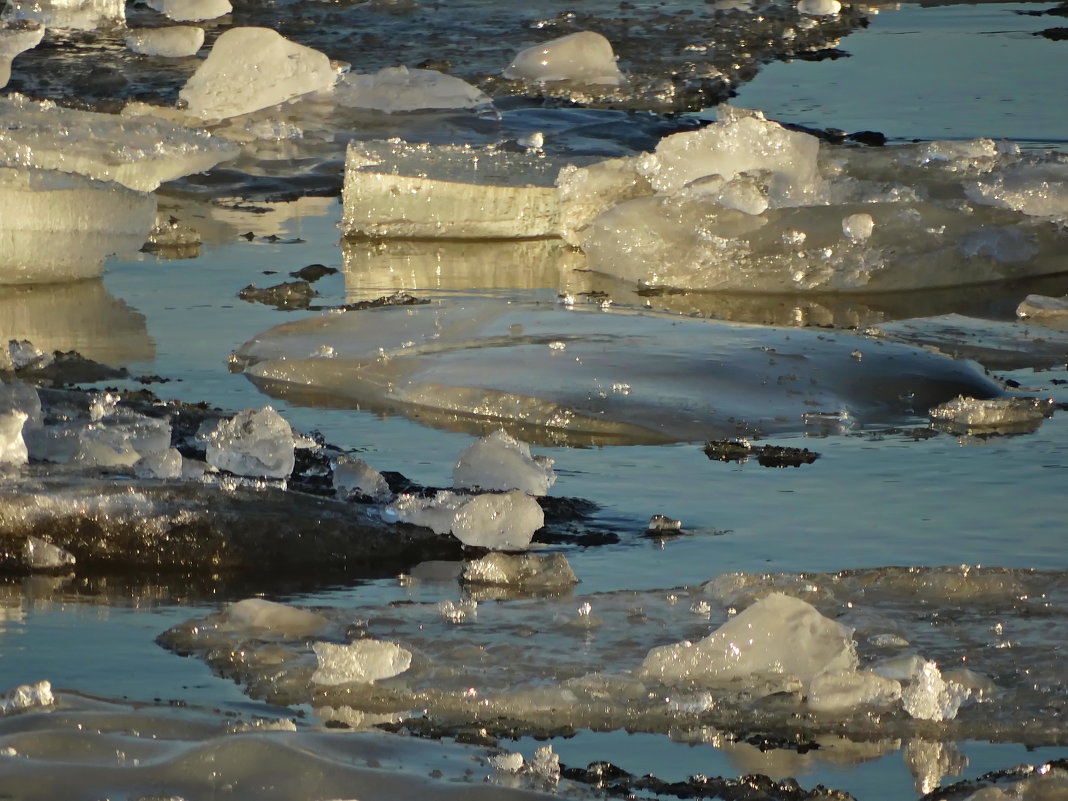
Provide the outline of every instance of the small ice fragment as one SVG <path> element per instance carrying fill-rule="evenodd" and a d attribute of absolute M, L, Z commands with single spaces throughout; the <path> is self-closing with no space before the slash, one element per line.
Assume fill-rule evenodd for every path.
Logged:
<path fill-rule="evenodd" d="M 845 236 L 855 242 L 866 242 L 870 237 L 874 228 L 874 219 L 868 214 L 859 213 L 847 216 L 842 221 L 842 229 Z"/>
<path fill-rule="evenodd" d="M 809 686 L 806 703 L 809 709 L 818 712 L 840 712 L 862 706 L 886 707 L 901 699 L 902 690 L 899 681 L 870 672 L 850 670 L 822 674 L 814 678 Z"/>
<path fill-rule="evenodd" d="M 307 637 L 320 632 L 328 625 L 328 621 L 324 616 L 312 611 L 258 598 L 249 598 L 230 604 L 221 614 L 223 628 L 242 630 L 249 629 L 268 630 L 282 636 L 293 638 Z"/>
<path fill-rule="evenodd" d="M 387 501 L 393 495 L 387 482 L 380 472 L 361 459 L 341 455 L 337 460 L 333 473 L 333 488 L 338 498 L 347 499 L 362 496 L 366 496 L 377 502 Z"/>
<path fill-rule="evenodd" d="M 492 99 L 476 87 L 456 77 L 433 70 L 408 68 L 403 66 L 385 68 L 371 74 L 347 73 L 340 78 L 335 89 L 334 98 L 338 105 L 355 108 L 363 108 L 391 113 L 435 109 L 478 109 L 492 107 Z"/>
<path fill-rule="evenodd" d="M 33 684 L 21 685 L 0 696 L 0 715 L 41 706 L 49 706 L 55 703 L 50 682 L 46 680 L 42 680 Z"/>
<path fill-rule="evenodd" d="M 983 400 L 960 396 L 931 409 L 929 415 L 933 422 L 942 424 L 959 433 L 1016 433 L 1036 430 L 1043 420 L 1053 415 L 1055 404 L 1053 399 L 1021 398 L 1012 397 Z"/>
<path fill-rule="evenodd" d="M 856 669 L 857 658 L 851 629 L 822 615 L 812 605 L 793 597 L 778 593 L 763 598 L 729 620 L 707 637 L 695 643 L 685 642 L 653 648 L 642 663 L 639 676 L 669 684 L 726 682 L 758 676 L 778 675 L 808 683 L 821 673 Z"/>
<path fill-rule="evenodd" d="M 23 429 L 28 417 L 27 413 L 17 409 L 0 414 L 0 467 L 15 467 L 26 464 L 28 460 L 28 452 L 23 435 Z"/>
<path fill-rule="evenodd" d="M 545 745 L 536 749 L 528 765 L 529 773 L 535 778 L 547 784 L 554 785 L 559 782 L 561 772 L 559 756 L 553 752 L 551 745 Z"/>
<path fill-rule="evenodd" d="M 494 756 L 490 756 L 488 760 L 490 765 L 496 771 L 500 773 L 516 774 L 524 767 L 524 759 L 522 754 L 518 752 L 505 752 Z"/>
<path fill-rule="evenodd" d="M 477 440 L 462 453 L 453 471 L 454 487 L 478 489 L 485 491 L 499 491 L 517 489 L 534 496 L 544 496 L 556 480 L 552 458 L 531 455 L 530 446 L 516 439 L 501 429 Z"/>
<path fill-rule="evenodd" d="M 332 88 L 338 76 L 336 71 L 325 54 L 286 39 L 272 29 L 256 27 L 235 27 L 227 30 L 217 39 L 208 56 L 179 92 L 180 99 L 186 102 L 188 112 L 204 120 L 222 120 L 279 104 L 299 96 Z"/>
<path fill-rule="evenodd" d="M 172 27 L 137 29 L 131 30 L 127 35 L 125 41 L 127 46 L 132 52 L 144 55 L 174 58 L 193 56 L 203 47 L 205 33 L 203 29 L 195 26 L 170 26 Z"/>
<path fill-rule="evenodd" d="M 455 601 L 447 600 L 438 603 L 438 613 L 445 620 L 452 623 L 460 623 L 466 620 L 475 618 L 477 615 L 477 602 L 473 600 L 467 600 Z"/>
<path fill-rule="evenodd" d="M 75 557 L 68 551 L 34 536 L 28 536 L 23 548 L 23 564 L 31 570 L 54 570 L 73 566 L 76 561 Z"/>
<path fill-rule="evenodd" d="M 262 409 L 247 409 L 226 420 L 220 421 L 215 431 L 210 434 L 207 445 L 207 463 L 218 469 L 244 476 L 285 479 L 292 473 L 295 465 L 293 432 L 288 422 L 271 407 L 267 406 Z"/>
<path fill-rule="evenodd" d="M 487 548 L 493 550 L 522 550 L 528 547 L 534 533 L 544 525 L 544 514 L 541 507 L 534 498 L 521 491 L 515 490 L 506 493 L 478 495 L 461 506 L 454 515 L 451 531 L 464 545 Z"/>
<path fill-rule="evenodd" d="M 169 448 L 165 450 L 143 454 L 140 459 L 133 464 L 134 473 L 138 478 L 172 479 L 182 478 L 183 472 L 183 458 L 180 452 L 174 448 Z"/>
<path fill-rule="evenodd" d="M 464 563 L 461 579 L 464 583 L 548 591 L 566 589 L 580 582 L 564 555 L 559 553 L 540 555 L 527 553 L 511 554 L 492 552 L 482 558 Z"/>
<path fill-rule="evenodd" d="M 798 12 L 805 15 L 814 16 L 831 16 L 839 14 L 842 7 L 839 0 L 799 0 L 797 7 Z"/>
<path fill-rule="evenodd" d="M 145 0 L 148 6 L 172 20 L 182 22 L 211 20 L 232 12 L 232 6 L 230 0 Z"/>
<path fill-rule="evenodd" d="M 1055 318 L 1068 316 L 1068 296 L 1058 298 L 1029 293 L 1016 309 L 1017 316 L 1021 318 L 1041 318 L 1046 317 Z"/>
<path fill-rule="evenodd" d="M 624 79 L 618 68 L 611 44 L 603 35 L 590 31 L 581 31 L 527 48 L 519 52 L 502 74 L 507 78 L 543 83 L 557 81 L 571 81 L 579 83 L 619 86 Z"/>
<path fill-rule="evenodd" d="M 539 150 L 543 148 L 545 139 L 544 134 L 538 130 L 528 135 L 518 137 L 516 141 L 519 146 L 534 150 Z"/>
<path fill-rule="evenodd" d="M 364 638 L 348 644 L 336 644 L 324 642 L 314 643 L 313 648 L 318 661 L 318 668 L 311 678 L 312 683 L 324 685 L 334 685 L 350 683 L 368 683 L 398 675 L 406 671 L 411 665 L 412 653 L 395 643 Z"/>
<path fill-rule="evenodd" d="M 655 514 L 650 517 L 647 527 L 647 531 L 662 532 L 668 532 L 679 531 L 682 526 L 681 520 L 674 519 L 662 514 Z"/>
<path fill-rule="evenodd" d="M 902 693 L 902 705 L 909 715 L 917 719 L 937 721 L 950 720 L 955 717 L 960 706 L 970 695 L 968 690 L 954 683 L 944 681 L 936 663 L 927 661 Z"/>

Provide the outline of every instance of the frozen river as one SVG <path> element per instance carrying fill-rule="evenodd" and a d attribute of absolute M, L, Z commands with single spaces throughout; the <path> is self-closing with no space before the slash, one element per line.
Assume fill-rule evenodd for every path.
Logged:
<path fill-rule="evenodd" d="M 0 691 L 49 680 L 58 703 L 0 712 L 0 798 L 364 798 L 562 796 L 911 799 L 1046 798 L 1066 794 L 1068 676 L 1061 657 L 1068 621 L 1063 495 L 1068 456 L 1068 316 L 1016 317 L 1024 298 L 1068 295 L 1066 101 L 1067 43 L 1039 34 L 1063 20 L 1044 3 L 880 7 L 804 1 L 808 6 L 668 2 L 501 8 L 472 2 L 248 3 L 207 22 L 200 57 L 139 56 L 124 48 L 119 3 L 96 3 L 107 18 L 94 31 L 46 31 L 43 43 L 15 57 L 7 90 L 113 116 L 129 100 L 169 109 L 168 119 L 216 133 L 221 165 L 130 194 L 130 216 L 151 196 L 166 230 L 154 247 L 108 259 L 96 279 L 0 287 L 0 336 L 128 368 L 129 377 L 61 379 L 97 394 L 144 414 L 154 405 L 137 392 L 232 412 L 271 405 L 299 432 L 329 446 L 298 462 L 296 487 L 321 491 L 341 454 L 425 488 L 450 488 L 457 459 L 478 437 L 503 427 L 554 464 L 546 529 L 533 537 L 532 555 L 563 555 L 578 585 L 484 587 L 460 576 L 475 556 L 446 535 L 412 534 L 408 551 L 389 539 L 398 499 L 341 507 L 378 544 L 331 559 L 314 546 L 337 509 L 287 497 L 271 480 L 243 488 L 207 477 L 202 496 L 115 460 L 101 468 L 75 434 L 27 435 L 31 464 L 10 467 L 3 482 L 2 533 L 96 546 L 78 519 L 124 535 L 192 519 L 225 538 L 279 520 L 293 536 L 276 550 L 208 551 L 168 562 L 118 545 L 108 559 L 44 574 L 0 576 Z M 454 144 L 579 168 L 621 158 L 604 208 L 565 238 L 341 238 L 356 222 L 341 197 L 347 143 L 428 142 L 420 180 Z M 445 71 L 470 83 L 463 109 L 388 113 L 335 102 L 329 91 L 224 120 L 174 115 L 179 90 L 225 30 L 265 25 L 365 74 L 401 64 Z M 504 70 L 523 46 L 588 29 L 613 43 L 622 75 L 543 83 Z M 673 679 L 653 650 L 697 641 L 751 613 L 754 663 L 733 675 L 703 650 L 692 673 Z M 394 642 L 411 657 L 407 670 L 367 683 L 314 679 L 327 643 Z M 1053 399 L 1022 426 L 983 428 L 933 423 L 926 410 L 959 394 Z M 17 130 L 31 128 L 17 100 L 4 102 L 3 164 L 18 168 L 49 150 L 42 137 L 20 151 Z M 42 393 L 45 432 L 74 432 L 92 413 L 58 390 Z M 689 176 L 692 152 L 661 144 L 694 135 L 731 155 Z M 240 601 L 253 597 L 302 609 L 255 622 Z M 280 301 L 245 289 L 278 286 L 309 265 L 323 265 Z M 186 461 L 204 444 L 174 411 L 173 436 Z M 811 451 L 794 466 L 764 466 L 763 446 Z M 348 167 L 377 179 L 412 154 L 390 143 L 382 165 Z M 427 202 L 448 221 L 468 195 L 452 188 Z M 129 4 L 129 27 L 171 25 L 156 10 Z M 89 131 L 75 128 L 56 158 L 67 170 Z M 404 290 L 427 304 L 355 308 Z M 488 761 L 503 750 L 524 755 L 519 773 Z M 507 221 L 565 226 L 551 211 Z M 783 594 L 805 607 L 758 615 Z M 725 99 L 779 124 L 714 107 Z M 543 751 L 548 744 L 565 768 L 560 785 Z M 93 504 L 127 489 L 138 503 Z M 108 128 L 116 153 L 138 150 Z M 19 206 L 4 195 L 2 230 Z M 808 673 L 793 657 L 826 661 Z M 655 531 L 654 514 L 682 523 Z"/>

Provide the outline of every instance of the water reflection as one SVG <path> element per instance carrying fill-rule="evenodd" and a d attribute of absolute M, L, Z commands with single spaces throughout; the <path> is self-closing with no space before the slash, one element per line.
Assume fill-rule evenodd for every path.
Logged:
<path fill-rule="evenodd" d="M 76 350 L 84 356 L 111 365 L 150 361 L 155 357 L 155 344 L 148 332 L 145 317 L 111 294 L 99 278 L 76 282 L 41 285 L 0 287 L 0 342 L 27 339 L 44 352 Z"/>

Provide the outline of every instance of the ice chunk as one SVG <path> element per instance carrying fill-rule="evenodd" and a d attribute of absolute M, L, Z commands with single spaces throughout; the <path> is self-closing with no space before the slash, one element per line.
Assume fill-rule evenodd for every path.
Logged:
<path fill-rule="evenodd" d="M 383 475 L 362 459 L 340 456 L 336 462 L 333 473 L 333 488 L 338 497 L 347 499 L 359 495 L 368 496 L 376 501 L 383 501 L 391 497 L 392 493 Z"/>
<path fill-rule="evenodd" d="M 514 438 L 501 429 L 476 441 L 462 453 L 453 471 L 453 486 L 488 491 L 519 490 L 533 496 L 544 496 L 556 480 L 552 459 L 542 456 L 532 456 L 528 445 Z"/>
<path fill-rule="evenodd" d="M 844 234 L 850 239 L 857 242 L 863 242 L 870 238 L 874 227 L 874 220 L 870 214 L 858 213 L 845 217 L 842 222 L 842 229 Z"/>
<path fill-rule="evenodd" d="M 38 45 L 43 37 L 45 29 L 40 23 L 29 20 L 22 20 L 14 22 L 0 22 L 0 88 L 5 87 L 9 81 L 12 61 L 17 55 Z"/>
<path fill-rule="evenodd" d="M 329 622 L 324 616 L 309 610 L 269 601 L 261 598 L 249 598 L 231 604 L 223 611 L 221 626 L 228 629 L 251 629 L 268 630 L 280 636 L 295 638 L 312 636 L 320 632 L 328 626 Z"/>
<path fill-rule="evenodd" d="M 1037 429 L 1043 420 L 1052 416 L 1055 408 L 1054 399 L 1020 398 L 996 398 L 984 400 L 960 396 L 930 409 L 931 421 L 941 424 L 958 433 L 1025 433 Z"/>
<path fill-rule="evenodd" d="M 485 494 L 474 497 L 456 511 L 452 527 L 452 534 L 466 545 L 487 548 L 494 550 L 521 550 L 528 547 L 534 533 L 544 525 L 544 514 L 536 500 L 521 491 L 517 490 L 500 494 Z"/>
<path fill-rule="evenodd" d="M 221 120 L 276 105 L 299 96 L 332 88 L 339 75 L 325 54 L 286 39 L 272 29 L 255 27 L 236 27 L 227 30 L 216 40 L 207 58 L 179 92 L 180 99 L 185 102 L 189 113 L 204 120 Z"/>
<path fill-rule="evenodd" d="M 545 784 L 554 786 L 560 781 L 561 769 L 559 757 L 553 750 L 551 745 L 543 745 L 536 749 L 527 767 L 532 777 Z"/>
<path fill-rule="evenodd" d="M 91 30 L 104 27 L 118 27 L 125 24 L 125 0 L 8 0 L 0 19 L 7 21 L 29 20 L 40 24 L 48 28 L 78 30 Z"/>
<path fill-rule="evenodd" d="M 352 143 L 348 146 L 344 184 L 342 227 L 346 235 L 394 238 L 524 238 L 556 235 L 560 227 L 559 198 L 554 183 L 560 165 L 536 155 L 462 146 L 413 145 L 398 142 Z"/>
<path fill-rule="evenodd" d="M 590 31 L 581 31 L 526 48 L 518 53 L 512 62 L 503 72 L 504 77 L 541 83 L 556 81 L 572 81 L 577 83 L 619 86 L 623 81 L 611 44 L 603 35 Z"/>
<path fill-rule="evenodd" d="M 34 536 L 28 536 L 23 548 L 23 564 L 31 570 L 41 570 L 52 571 L 73 566 L 76 561 L 75 557 L 68 551 Z"/>
<path fill-rule="evenodd" d="M 599 215 L 614 205 L 633 198 L 653 194 L 653 189 L 646 177 L 639 171 L 637 157 L 623 157 L 596 162 L 586 166 L 566 165 L 560 169 L 556 179 L 561 207 L 561 236 L 570 243 L 578 245 L 580 241 L 578 233 Z"/>
<path fill-rule="evenodd" d="M 340 78 L 335 89 L 334 99 L 341 106 L 378 110 L 389 113 L 434 109 L 471 109 L 491 107 L 493 102 L 484 92 L 460 79 L 434 70 L 415 69 L 399 66 L 385 68 L 371 74 L 347 73 Z"/>
<path fill-rule="evenodd" d="M 18 409 L 0 413 L 0 467 L 14 467 L 28 463 L 28 458 L 27 448 L 23 436 L 23 427 L 28 418 L 27 413 Z"/>
<path fill-rule="evenodd" d="M 842 8 L 841 3 L 837 0 L 799 0 L 797 7 L 799 13 L 812 16 L 831 16 L 839 14 Z"/>
<path fill-rule="evenodd" d="M 493 552 L 481 558 L 463 564 L 462 581 L 469 584 L 499 586 L 531 591 L 557 591 L 567 589 L 580 582 L 563 554 L 555 553 L 540 555 L 527 553 L 519 554 L 508 554 Z"/>
<path fill-rule="evenodd" d="M 902 705 L 908 714 L 917 719 L 937 721 L 950 720 L 955 717 L 961 705 L 970 695 L 968 690 L 952 682 L 945 682 L 935 662 L 927 661 L 912 679 L 902 694 Z"/>
<path fill-rule="evenodd" d="M 207 463 L 213 467 L 239 475 L 268 478 L 286 479 L 293 471 L 295 464 L 293 432 L 288 422 L 271 407 L 267 406 L 261 409 L 247 409 L 228 419 L 220 422 L 214 432 L 209 435 L 207 446 Z"/>
<path fill-rule="evenodd" d="M 59 107 L 48 101 L 35 101 L 18 94 L 0 98 L 0 163 L 58 170 L 116 182 L 137 190 L 152 191 L 162 183 L 188 174 L 205 171 L 221 161 L 234 157 L 238 151 L 236 146 L 206 133 L 150 116 L 119 116 Z M 142 237 L 153 227 L 149 224 Z"/>
<path fill-rule="evenodd" d="M 758 114 L 740 115 L 727 110 L 720 113 L 721 121 L 696 131 L 676 133 L 661 140 L 654 153 L 641 157 L 638 168 L 658 193 L 674 192 L 698 178 L 717 174 L 728 181 L 740 174 L 766 172 L 768 176 L 768 202 L 773 207 L 796 206 L 814 195 L 820 184 L 817 167 L 819 140 L 808 134 L 788 130 Z"/>
<path fill-rule="evenodd" d="M 139 460 L 133 465 L 135 475 L 141 478 L 172 479 L 181 478 L 183 474 L 184 461 L 180 452 L 174 448 L 169 448 L 165 450 L 143 454 Z"/>
<path fill-rule="evenodd" d="M 204 29 L 193 26 L 172 26 L 170 27 L 130 30 L 125 39 L 127 47 L 132 51 L 139 54 L 174 58 L 194 56 L 204 44 Z"/>
<path fill-rule="evenodd" d="M 518 752 L 503 752 L 503 753 L 491 756 L 488 759 L 490 766 L 494 768 L 497 772 L 509 774 L 517 774 L 524 766 L 524 759 L 522 754 Z"/>
<path fill-rule="evenodd" d="M 651 649 L 641 665 L 639 676 L 669 684 L 719 684 L 770 676 L 797 679 L 806 685 L 822 673 L 854 670 L 858 662 L 851 629 L 825 617 L 809 604 L 794 597 L 776 593 L 759 600 L 698 643 L 683 642 Z"/>
<path fill-rule="evenodd" d="M 50 682 L 46 680 L 42 680 L 33 684 L 21 685 L 0 696 L 0 715 L 32 708 L 51 705 L 55 703 Z"/>
<path fill-rule="evenodd" d="M 965 184 L 966 195 L 974 202 L 1016 210 L 1035 217 L 1050 217 L 1062 220 L 1068 218 L 1068 160 L 1061 154 L 1052 154 L 1046 158 L 1013 163 L 988 173 L 976 181 Z"/>
<path fill-rule="evenodd" d="M 1018 306 L 1016 312 L 1017 316 L 1023 318 L 1039 318 L 1046 317 L 1057 318 L 1068 316 L 1068 296 L 1057 298 L 1035 294 L 1029 294 Z"/>
<path fill-rule="evenodd" d="M 868 667 L 872 672 L 884 677 L 901 681 L 908 680 L 922 671 L 927 661 L 917 654 L 905 654 L 881 660 Z"/>
<path fill-rule="evenodd" d="M 325 642 L 317 642 L 312 646 L 318 661 L 318 668 L 311 678 L 312 683 L 323 685 L 334 685 L 350 683 L 368 683 L 398 675 L 409 669 L 413 654 L 396 643 L 369 639 L 365 639 L 346 644 L 336 644 Z"/>
<path fill-rule="evenodd" d="M 148 6 L 175 21 L 201 21 L 215 19 L 231 12 L 232 8 L 230 0 L 145 0 Z"/>
<path fill-rule="evenodd" d="M 837 671 L 816 676 L 810 683 L 806 702 L 809 709 L 818 712 L 831 712 L 838 713 L 864 706 L 886 707 L 900 700 L 902 692 L 900 682 L 868 671 Z"/>
<path fill-rule="evenodd" d="M 155 215 L 155 198 L 115 184 L 47 170 L 0 167 L 0 283 L 15 284 L 66 281 L 97 276 L 102 272 L 104 259 L 109 255 L 135 253 L 151 228 Z M 0 124 L 0 150 L 6 132 Z"/>

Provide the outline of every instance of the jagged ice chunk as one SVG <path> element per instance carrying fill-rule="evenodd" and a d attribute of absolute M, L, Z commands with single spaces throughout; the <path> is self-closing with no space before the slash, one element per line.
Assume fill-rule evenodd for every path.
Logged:
<path fill-rule="evenodd" d="M 389 498 L 392 493 L 385 479 L 380 472 L 376 470 L 365 461 L 361 459 L 343 456 L 338 458 L 333 471 L 333 488 L 338 497 L 347 499 L 357 495 L 363 495 L 368 496 L 377 501 L 383 501 Z"/>
<path fill-rule="evenodd" d="M 955 683 L 945 681 L 935 663 L 927 661 L 902 693 L 902 704 L 908 714 L 917 719 L 937 721 L 950 720 L 955 717 L 961 705 L 970 695 L 968 690 Z"/>
<path fill-rule="evenodd" d="M 213 467 L 239 475 L 255 477 L 285 479 L 292 473 L 295 464 L 293 431 L 288 422 L 271 407 L 267 406 L 262 409 L 247 409 L 227 420 L 223 420 L 209 436 L 207 446 L 207 463 Z"/>
<path fill-rule="evenodd" d="M 412 653 L 395 643 L 364 638 L 348 644 L 336 644 L 319 641 L 312 646 L 318 661 L 318 668 L 311 678 L 312 683 L 323 685 L 334 685 L 350 683 L 368 683 L 398 675 L 406 671 L 411 665 Z"/>
<path fill-rule="evenodd" d="M 603 35 L 590 31 L 581 31 L 527 48 L 518 53 L 512 62 L 503 72 L 504 77 L 541 83 L 557 81 L 571 81 L 579 83 L 618 86 L 623 82 L 611 44 Z"/>
<path fill-rule="evenodd" d="M 0 696 L 0 714 L 5 714 L 17 711 L 43 706 L 49 706 L 55 703 L 50 682 L 43 680 L 32 684 L 21 685 Z"/>
<path fill-rule="evenodd" d="M 255 27 L 236 27 L 225 31 L 216 41 L 206 59 L 179 92 L 180 99 L 185 102 L 189 113 L 204 120 L 222 120 L 279 104 L 299 96 L 332 88 L 339 75 L 325 54 L 286 39 L 272 29 Z"/>
<path fill-rule="evenodd" d="M 462 453 L 453 471 L 453 482 L 455 487 L 477 489 L 485 491 L 519 490 L 533 496 L 544 496 L 556 480 L 552 459 L 542 456 L 532 456 L 528 445 L 500 430 L 479 439 Z"/>

